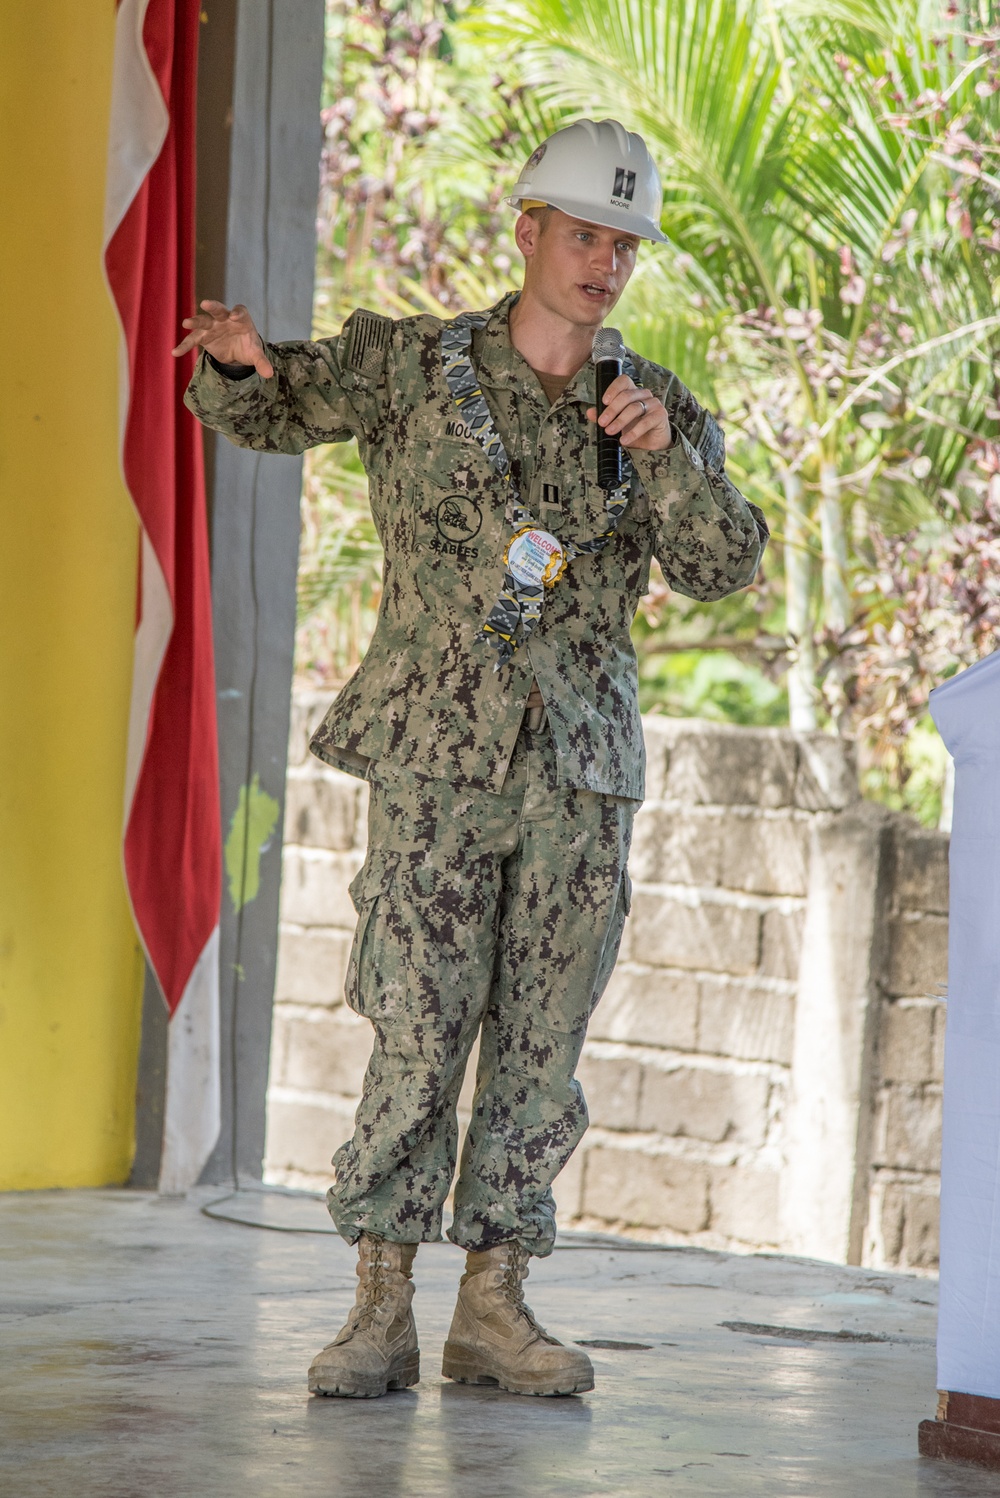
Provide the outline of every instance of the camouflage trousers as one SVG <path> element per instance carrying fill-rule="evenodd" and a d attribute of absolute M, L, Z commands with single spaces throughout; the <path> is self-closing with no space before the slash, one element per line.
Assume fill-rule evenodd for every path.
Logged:
<path fill-rule="evenodd" d="M 458 1132 L 456 1106 L 471 1048 L 481 1034 L 472 1118 L 455 1187 L 451 1241 L 476 1251 L 516 1238 L 537 1256 L 552 1251 L 556 1211 L 550 1185 L 586 1131 L 589 1115 L 575 1074 L 589 1018 L 613 970 L 629 902 L 628 857 L 635 800 L 557 787 L 554 750 L 547 731 L 524 727 L 499 794 L 457 786 L 382 762 L 370 767 L 369 856 L 350 889 L 359 917 L 347 974 L 347 1003 L 371 1021 L 376 1035 L 352 1138 L 336 1152 L 328 1206 L 339 1232 L 353 1244 L 365 1230 L 395 1241 L 435 1241 L 441 1238 L 442 1208 L 454 1178 Z"/>

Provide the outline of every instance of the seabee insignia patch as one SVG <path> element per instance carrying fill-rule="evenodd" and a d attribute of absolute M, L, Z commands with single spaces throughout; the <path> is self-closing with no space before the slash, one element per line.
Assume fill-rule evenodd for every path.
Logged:
<path fill-rule="evenodd" d="M 477 536 L 482 528 L 483 518 L 481 508 L 466 496 L 455 494 L 447 497 L 440 502 L 436 514 L 436 524 L 439 534 L 446 540 L 458 542 L 468 542 Z"/>

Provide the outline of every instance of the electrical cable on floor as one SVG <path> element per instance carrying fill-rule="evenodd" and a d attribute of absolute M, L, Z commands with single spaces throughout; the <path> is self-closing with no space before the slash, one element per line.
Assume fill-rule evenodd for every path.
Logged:
<path fill-rule="evenodd" d="M 244 1189 L 238 1189 L 199 1207 L 201 1213 L 210 1219 L 263 1230 L 296 1234 L 315 1234 L 329 1236 L 333 1230 L 322 1227 L 310 1227 L 290 1226 L 278 1223 L 261 1221 L 212 1210 L 241 1196 L 256 1196 L 268 1194 L 264 1192 L 251 1192 Z M 302 1199 L 323 1200 L 310 1194 L 301 1193 Z"/>
<path fill-rule="evenodd" d="M 308 1201 L 323 1202 L 323 1195 L 300 1191 L 292 1191 L 276 1187 L 263 1186 L 249 1189 L 239 1188 L 202 1205 L 199 1211 L 211 1220 L 252 1228 L 289 1234 L 336 1236 L 334 1227 L 295 1226 L 214 1210 L 240 1197 L 258 1199 L 269 1197 L 298 1203 Z M 597 1233 L 573 1234 L 572 1230 L 565 1230 L 555 1245 L 557 1251 L 669 1252 L 673 1253 L 706 1252 L 696 1247 L 646 1242 Z M 574 1236 L 587 1241 L 572 1241 Z"/>

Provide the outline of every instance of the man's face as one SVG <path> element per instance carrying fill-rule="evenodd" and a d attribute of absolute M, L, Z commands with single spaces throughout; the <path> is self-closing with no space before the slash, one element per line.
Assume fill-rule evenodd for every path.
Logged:
<path fill-rule="evenodd" d="M 516 227 L 517 240 L 526 261 L 525 284 L 547 309 L 575 324 L 598 327 L 617 303 L 634 269 L 640 238 L 622 231 L 589 223 L 552 207 L 543 224 L 537 219 L 524 214 Z"/>

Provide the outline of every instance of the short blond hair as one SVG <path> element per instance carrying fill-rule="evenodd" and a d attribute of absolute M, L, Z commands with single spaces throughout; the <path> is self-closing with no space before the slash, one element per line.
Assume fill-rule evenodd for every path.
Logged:
<path fill-rule="evenodd" d="M 553 212 L 552 205 L 532 201 L 521 205 L 521 211 L 527 213 L 539 226 L 540 230 L 543 234 Z"/>

